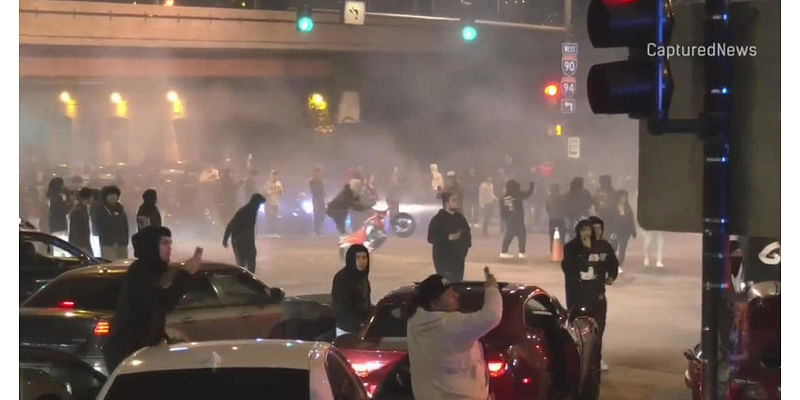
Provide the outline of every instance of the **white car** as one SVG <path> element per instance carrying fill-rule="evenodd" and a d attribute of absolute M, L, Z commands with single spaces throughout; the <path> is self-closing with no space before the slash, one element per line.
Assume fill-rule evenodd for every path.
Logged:
<path fill-rule="evenodd" d="M 255 339 L 185 343 L 144 348 L 131 355 L 113 372 L 98 395 L 97 400 L 126 400 L 130 399 L 167 400 L 183 399 L 192 400 L 254 400 L 258 399 L 295 400 L 368 400 L 365 390 L 345 359 L 333 346 L 327 343 L 286 340 Z"/>

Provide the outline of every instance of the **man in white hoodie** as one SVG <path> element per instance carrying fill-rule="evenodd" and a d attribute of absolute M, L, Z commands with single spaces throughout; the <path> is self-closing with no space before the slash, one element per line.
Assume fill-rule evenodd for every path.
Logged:
<path fill-rule="evenodd" d="M 471 313 L 459 312 L 459 296 L 441 275 L 431 275 L 417 286 L 416 310 L 407 322 L 408 348 L 413 395 L 416 399 L 435 400 L 489 400 L 489 383 L 487 366 L 479 339 L 499 324 L 502 316 L 502 300 L 497 281 L 486 267 L 484 271 L 486 276 L 484 304 L 481 310 Z"/>

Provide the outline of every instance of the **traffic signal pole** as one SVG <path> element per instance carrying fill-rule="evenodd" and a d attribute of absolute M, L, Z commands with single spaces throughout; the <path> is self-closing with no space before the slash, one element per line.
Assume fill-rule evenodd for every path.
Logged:
<path fill-rule="evenodd" d="M 732 68 L 731 58 L 719 54 L 705 59 L 705 91 L 703 121 L 701 133 L 704 143 L 703 211 L 702 304 L 702 352 L 706 363 L 703 386 L 705 400 L 723 400 L 728 398 L 730 313 L 727 302 L 730 282 L 728 244 L 729 240 L 730 186 L 730 144 L 732 104 L 731 100 Z M 729 0 L 705 0 L 705 45 L 730 44 L 731 38 Z"/>

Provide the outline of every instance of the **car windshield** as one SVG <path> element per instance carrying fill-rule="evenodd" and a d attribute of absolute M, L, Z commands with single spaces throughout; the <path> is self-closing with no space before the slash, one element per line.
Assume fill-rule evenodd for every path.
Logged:
<path fill-rule="evenodd" d="M 120 375 L 114 381 L 104 400 L 132 400 L 136 399 L 165 400 L 185 399 L 198 400 L 216 400 L 220 399 L 235 400 L 289 400 L 310 400 L 309 374 L 307 370 L 276 368 L 223 368 L 211 369 L 205 368 L 148 372 Z"/>
<path fill-rule="evenodd" d="M 402 304 L 394 303 L 394 304 L 379 306 L 374 319 L 367 332 L 366 337 L 371 338 L 394 337 L 404 337 L 407 335 L 406 330 L 406 324 L 408 317 L 406 310 L 406 304 Z M 457 284 L 454 288 L 459 295 L 459 312 L 468 313 L 478 311 L 483 306 L 483 288 L 472 286 L 459 286 Z"/>
<path fill-rule="evenodd" d="M 61 307 L 64 302 L 70 302 L 70 308 L 93 311 L 98 310 L 103 311 L 115 309 L 125 275 L 120 273 L 99 273 L 97 274 L 84 274 L 62 277 L 46 285 L 22 306 L 27 307 L 38 308 Z"/>

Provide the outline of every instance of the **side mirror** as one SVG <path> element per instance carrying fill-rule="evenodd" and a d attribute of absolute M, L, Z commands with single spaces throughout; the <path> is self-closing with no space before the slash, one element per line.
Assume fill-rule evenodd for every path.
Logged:
<path fill-rule="evenodd" d="M 282 302 L 285 298 L 286 297 L 285 292 L 282 288 L 270 288 L 269 291 L 269 301 L 273 302 L 274 303 L 278 303 Z"/>

